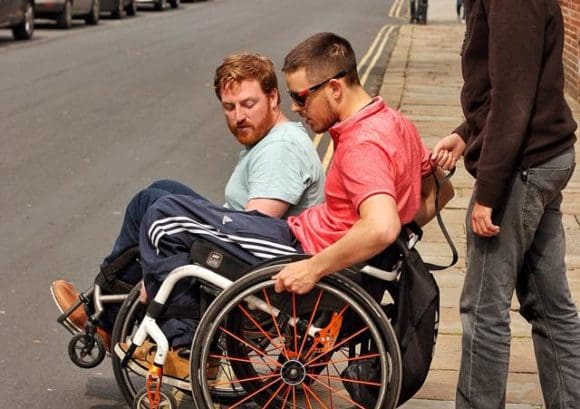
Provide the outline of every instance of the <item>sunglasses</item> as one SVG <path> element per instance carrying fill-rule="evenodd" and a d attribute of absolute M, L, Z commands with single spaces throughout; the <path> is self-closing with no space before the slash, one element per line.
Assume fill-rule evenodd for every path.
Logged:
<path fill-rule="evenodd" d="M 306 103 L 307 98 L 313 93 L 322 87 L 330 81 L 334 79 L 338 79 L 344 77 L 348 73 L 344 70 L 342 70 L 334 76 L 328 79 L 310 87 L 307 89 L 299 92 L 295 92 L 290 90 L 288 90 L 289 95 L 292 99 L 298 106 L 303 107 Z"/>

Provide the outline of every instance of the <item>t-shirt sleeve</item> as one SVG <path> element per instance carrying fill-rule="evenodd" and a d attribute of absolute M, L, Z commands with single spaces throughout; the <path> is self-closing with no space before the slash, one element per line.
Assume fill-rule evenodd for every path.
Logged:
<path fill-rule="evenodd" d="M 367 142 L 350 147 L 341 158 L 341 162 L 343 185 L 345 190 L 352 199 L 353 206 L 358 210 L 361 203 L 368 198 L 377 194 L 386 194 L 392 197 L 396 200 L 395 178 L 396 172 L 396 168 L 389 154 L 378 145 L 371 142 Z"/>
<path fill-rule="evenodd" d="M 309 177 L 305 175 L 306 167 L 299 153 L 296 148 L 286 141 L 276 141 L 265 146 L 254 154 L 249 165 L 249 173 L 248 178 L 249 184 L 248 189 L 249 191 L 248 200 L 261 198 L 282 200 L 292 205 L 296 205 L 300 200 L 305 188 L 305 182 Z"/>

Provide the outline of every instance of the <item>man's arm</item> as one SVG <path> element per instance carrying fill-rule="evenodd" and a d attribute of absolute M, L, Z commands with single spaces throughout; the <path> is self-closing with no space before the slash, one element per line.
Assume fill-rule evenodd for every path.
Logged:
<path fill-rule="evenodd" d="M 274 217 L 280 218 L 289 210 L 290 204 L 284 201 L 275 199 L 264 199 L 259 198 L 250 200 L 245 207 L 244 211 L 256 210 L 260 212 L 269 216 Z"/>
<path fill-rule="evenodd" d="M 417 213 L 414 220 L 419 226 L 423 226 L 435 217 L 436 211 L 435 201 L 437 191 L 434 177 L 441 183 L 439 192 L 438 196 L 440 210 L 454 197 L 454 190 L 451 181 L 447 180 L 440 182 L 444 179 L 444 172 L 439 168 L 435 168 L 434 173 L 426 176 L 422 179 L 421 202 L 421 206 Z"/>
<path fill-rule="evenodd" d="M 378 194 L 365 199 L 359 207 L 360 218 L 346 234 L 339 240 L 311 258 L 290 264 L 277 274 L 275 288 L 280 292 L 284 290 L 304 294 L 311 290 L 318 281 L 326 275 L 352 265 L 369 259 L 383 250 L 396 240 L 401 230 L 401 225 L 395 200 L 391 196 L 384 194 Z"/>

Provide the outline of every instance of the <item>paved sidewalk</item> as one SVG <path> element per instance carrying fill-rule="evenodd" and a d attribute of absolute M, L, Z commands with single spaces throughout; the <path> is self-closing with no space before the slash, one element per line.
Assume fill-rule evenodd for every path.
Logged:
<path fill-rule="evenodd" d="M 398 40 L 390 60 L 380 93 L 390 106 L 395 106 L 413 120 L 430 148 L 442 137 L 450 133 L 463 120 L 458 97 L 462 84 L 459 53 L 465 28 L 463 23 L 456 20 L 454 6 L 456 2 L 449 0 L 430 0 L 427 26 L 403 24 L 400 29 Z M 473 180 L 461 165 L 452 179 L 457 194 L 444 211 L 443 217 L 458 248 L 460 259 L 455 267 L 435 274 L 441 290 L 441 325 L 434 360 L 426 383 L 416 396 L 403 407 L 407 409 L 441 409 L 453 408 L 459 367 L 461 328 L 458 309 L 459 297 L 465 272 L 465 241 L 464 220 L 467 203 L 471 194 Z M 518 306 L 515 298 L 512 307 L 512 345 L 507 397 L 508 408 L 515 409 L 544 408 L 532 346 L 529 324 L 517 314 Z M 574 298 L 580 303 L 580 236 L 580 171 L 576 171 L 566 191 L 563 207 L 565 228 L 568 242 L 567 255 L 570 282 Z M 426 227 L 420 250 L 426 260 L 443 263 L 449 260 L 449 249 L 435 222 Z M 573 104 L 576 118 L 580 118 L 578 106 Z"/>

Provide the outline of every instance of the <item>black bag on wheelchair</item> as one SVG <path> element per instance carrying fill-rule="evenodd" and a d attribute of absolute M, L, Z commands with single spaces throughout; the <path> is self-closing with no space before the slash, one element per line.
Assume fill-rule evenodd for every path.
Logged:
<path fill-rule="evenodd" d="M 402 382 L 398 405 L 402 404 L 412 397 L 422 386 L 428 374 L 434 350 L 439 318 L 439 289 L 432 275 L 418 253 L 415 249 L 408 250 L 405 244 L 398 244 L 403 246 L 403 252 L 401 270 L 398 281 L 389 283 L 388 290 L 395 303 L 386 306 L 386 312 L 392 322 L 399 344 L 403 371 Z M 379 377 L 378 363 L 376 359 L 368 359 L 350 364 L 340 375 L 345 378 L 367 381 L 376 381 Z M 353 400 L 365 407 L 374 407 L 376 400 L 375 391 L 362 383 L 352 382 L 344 382 L 344 386 Z"/>

